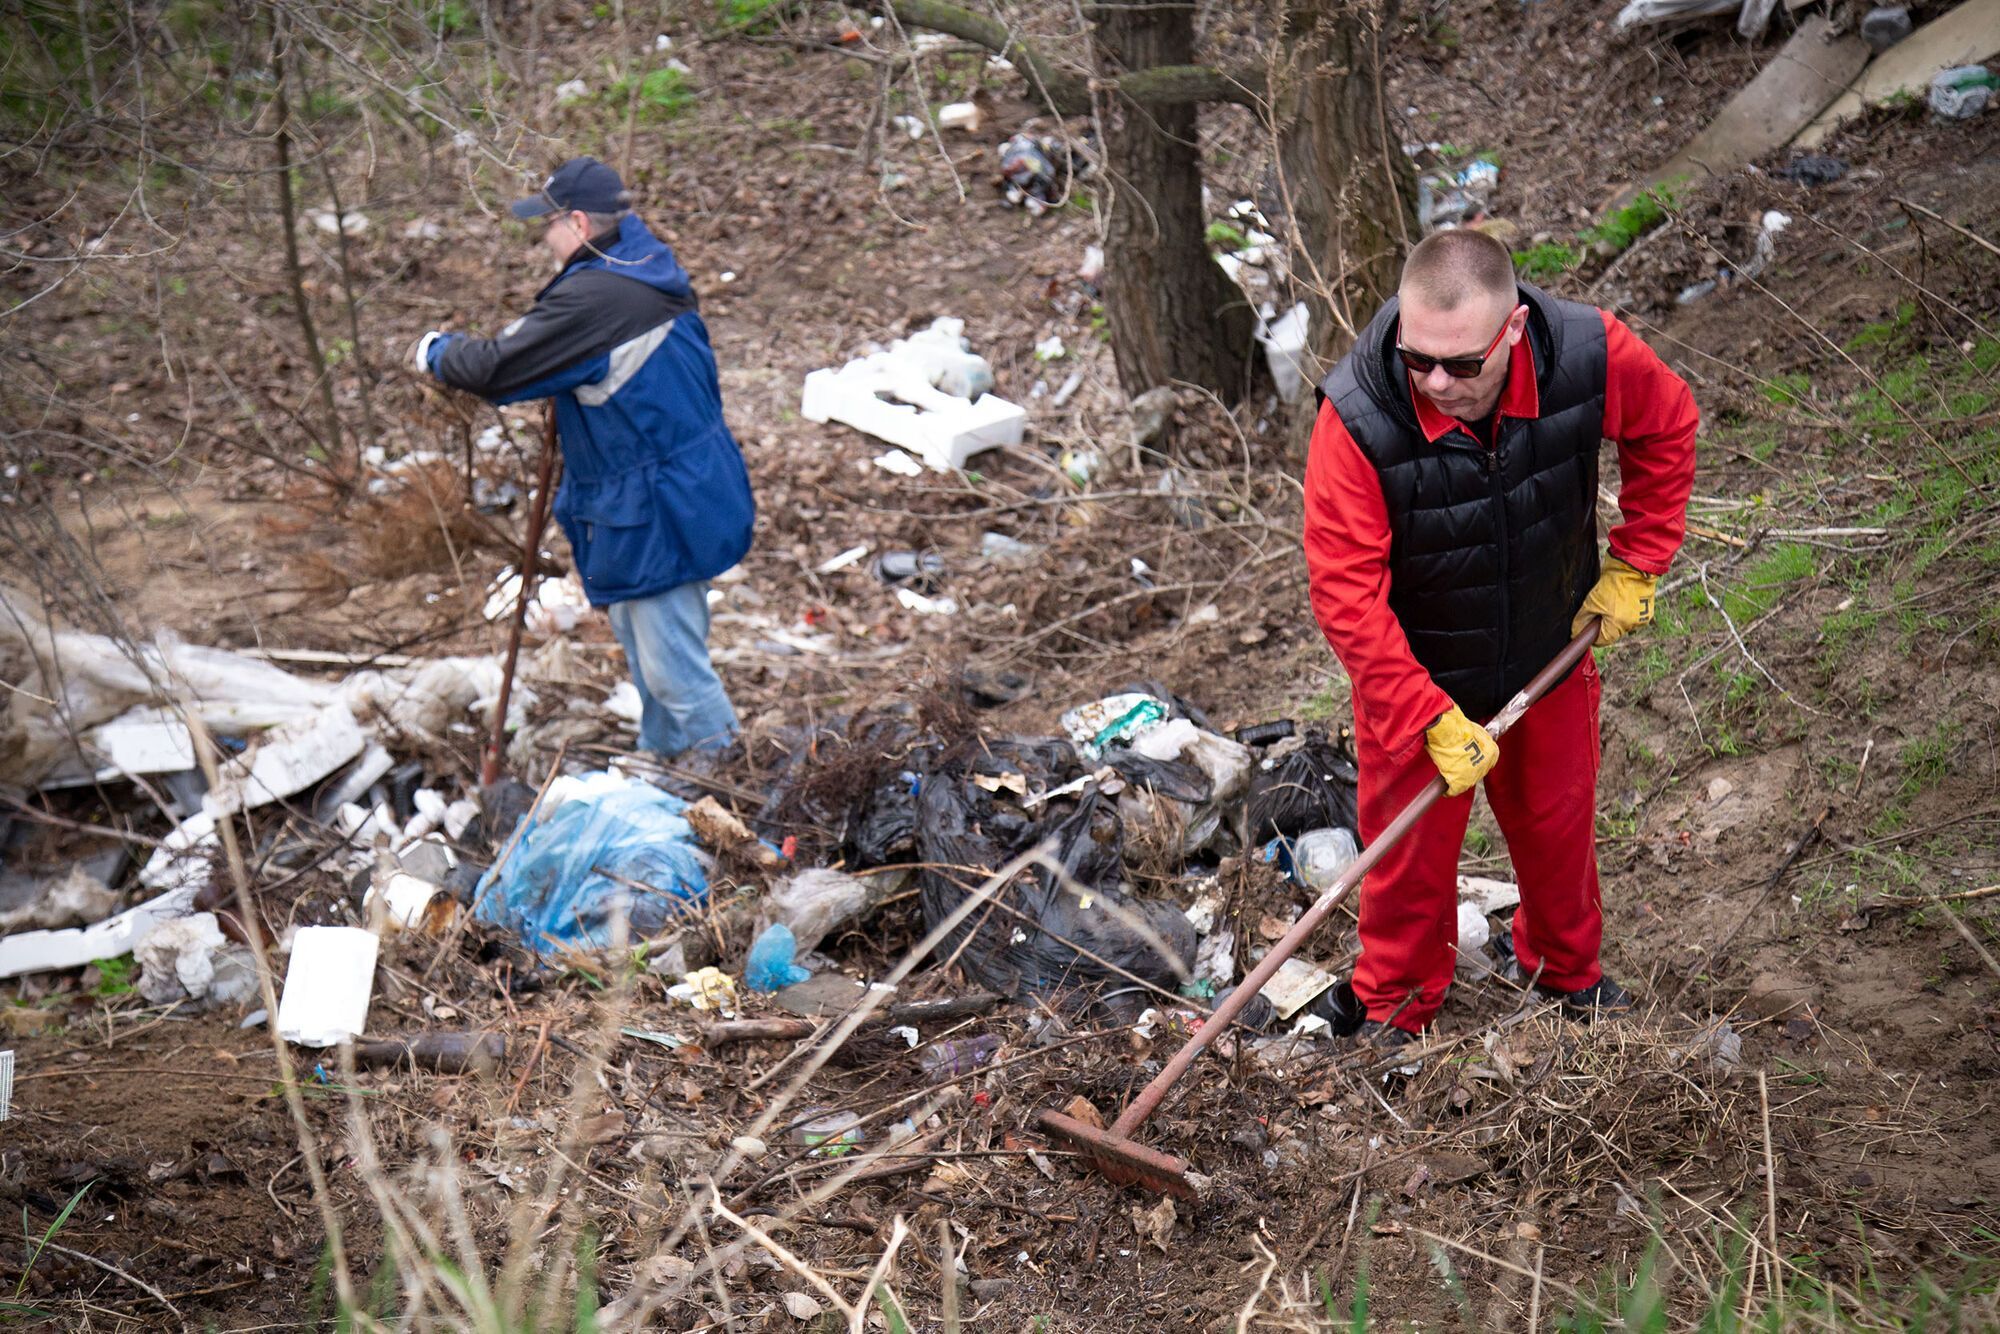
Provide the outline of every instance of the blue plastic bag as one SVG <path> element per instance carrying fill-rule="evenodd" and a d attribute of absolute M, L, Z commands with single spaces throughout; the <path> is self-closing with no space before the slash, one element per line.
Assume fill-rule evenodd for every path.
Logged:
<path fill-rule="evenodd" d="M 686 804 L 671 794 L 635 779 L 620 785 L 607 774 L 584 779 L 583 790 L 528 827 L 511 857 L 481 880 L 475 899 L 475 917 L 512 928 L 535 951 L 563 945 L 602 949 L 612 944 L 611 923 L 622 914 L 630 941 L 650 936 L 699 909 L 707 901 L 709 862 L 682 813 Z"/>
<path fill-rule="evenodd" d="M 752 945 L 745 966 L 744 981 L 752 991 L 769 992 L 809 980 L 814 974 L 795 962 L 797 940 L 788 926 L 781 922 L 767 927 Z"/>

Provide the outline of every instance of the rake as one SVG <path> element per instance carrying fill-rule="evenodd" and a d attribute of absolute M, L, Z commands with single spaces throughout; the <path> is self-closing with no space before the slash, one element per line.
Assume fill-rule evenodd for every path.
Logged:
<path fill-rule="evenodd" d="M 1412 828 L 1446 790 L 1442 775 L 1432 781 L 1341 874 L 1130 1103 L 1108 1131 L 1049 1108 L 1037 1114 L 1038 1126 L 1074 1147 L 1103 1175 L 1120 1185 L 1138 1185 L 1157 1193 L 1192 1198 L 1196 1193 L 1185 1160 L 1138 1143 L 1133 1136 L 1156 1110 L 1170 1088 L 1376 864 Z M 1527 710 L 1578 663 L 1596 641 L 1600 621 L 1594 616 L 1557 656 L 1516 695 L 1486 727 L 1497 738 L 1515 725 Z"/>

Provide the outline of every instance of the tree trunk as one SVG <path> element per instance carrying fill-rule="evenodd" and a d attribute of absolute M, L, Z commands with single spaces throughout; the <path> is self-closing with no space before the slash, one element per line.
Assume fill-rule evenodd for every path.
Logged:
<path fill-rule="evenodd" d="M 1246 386 L 1253 347 L 1253 315 L 1244 295 L 1215 262 L 1205 243 L 1196 107 L 1184 104 L 1143 106 L 1119 95 L 1110 104 L 1104 130 L 1105 178 L 1113 194 L 1108 211 L 1104 294 L 1114 356 L 1122 386 L 1133 396 L 1170 381 L 1188 381 L 1233 400 Z M 1095 12 L 1094 43 L 1106 79 L 1163 66 L 1192 65 L 1194 36 L 1192 8 L 1131 6 L 1105 7 Z"/>
<path fill-rule="evenodd" d="M 1395 13 L 1395 0 L 1289 0 L 1270 95 L 1279 144 L 1281 206 L 1290 219 L 1286 238 L 1293 280 L 1311 312 L 1308 373 L 1323 374 L 1396 287 L 1404 254 L 1417 237 L 1415 176 L 1391 131 L 1379 57 Z"/>

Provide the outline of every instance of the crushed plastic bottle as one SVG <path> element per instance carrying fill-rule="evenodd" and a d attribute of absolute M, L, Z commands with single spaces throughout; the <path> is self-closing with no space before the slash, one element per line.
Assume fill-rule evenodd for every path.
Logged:
<path fill-rule="evenodd" d="M 744 980 L 752 991 L 771 992 L 809 980 L 814 974 L 795 963 L 797 942 L 790 928 L 781 922 L 767 927 L 752 945 L 745 967 Z"/>
<path fill-rule="evenodd" d="M 952 1039 L 934 1043 L 919 1052 L 919 1060 L 924 1073 L 934 1079 L 950 1078 L 967 1074 L 991 1061 L 1001 1045 L 1000 1037 L 988 1034 L 961 1039 Z"/>
<path fill-rule="evenodd" d="M 1942 70 L 1933 76 L 1929 87 L 1928 102 L 1931 110 L 1943 119 L 1962 120 L 1977 116 L 1986 106 L 2000 86 L 2000 80 L 1982 65 L 1966 65 Z"/>

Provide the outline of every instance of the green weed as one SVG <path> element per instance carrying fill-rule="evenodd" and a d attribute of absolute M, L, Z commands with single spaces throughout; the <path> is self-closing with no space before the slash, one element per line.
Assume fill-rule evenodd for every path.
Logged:
<path fill-rule="evenodd" d="M 121 956 L 101 961 L 96 965 L 100 978 L 92 992 L 101 1000 L 134 992 L 137 970 L 134 956 L 128 953 Z"/>
<path fill-rule="evenodd" d="M 1776 406 L 1787 407 L 1803 404 L 1810 396 L 1811 380 L 1803 371 L 1777 374 L 1763 385 L 1762 392 L 1765 398 Z"/>
<path fill-rule="evenodd" d="M 640 117 L 655 122 L 670 121 L 684 114 L 693 104 L 695 92 L 684 74 L 676 69 L 663 67 L 647 73 L 638 80 L 636 103 Z M 632 98 L 632 83 L 628 80 L 619 80 L 606 90 L 602 98 L 609 104 L 623 108 Z"/>
<path fill-rule="evenodd" d="M 1813 548 L 1801 543 L 1790 543 L 1775 547 L 1746 571 L 1741 585 L 1725 592 L 1723 600 L 1724 609 L 1740 630 L 1744 625 L 1769 610 L 1785 587 L 1810 577 L 1816 572 L 1817 564 Z"/>
<path fill-rule="evenodd" d="M 86 1193 L 96 1183 L 92 1180 L 80 1188 L 70 1198 L 38 1239 L 25 1228 L 27 1213 L 23 1207 L 24 1239 L 27 1254 L 13 1291 L 11 1300 L 0 1301 L 0 1314 L 10 1323 L 17 1318 L 38 1320 L 53 1318 L 50 1314 L 23 1303 L 19 1300 L 26 1289 L 31 1272 L 42 1254 L 65 1225 Z"/>
<path fill-rule="evenodd" d="M 1549 281 L 1576 268 L 1583 258 L 1583 251 L 1567 244 L 1551 241 L 1536 245 L 1514 255 L 1516 267 L 1523 277 L 1535 282 Z"/>
<path fill-rule="evenodd" d="M 1622 252 L 1640 237 L 1664 221 L 1674 201 L 1674 191 L 1670 185 L 1648 190 L 1631 203 L 1611 213 L 1603 221 L 1580 234 L 1586 246 L 1605 242 L 1617 252 Z"/>
<path fill-rule="evenodd" d="M 1205 231 L 1205 239 L 1210 247 L 1225 252 L 1239 251 L 1248 247 L 1249 241 L 1244 229 L 1232 221 L 1224 220 L 1210 221 Z"/>

